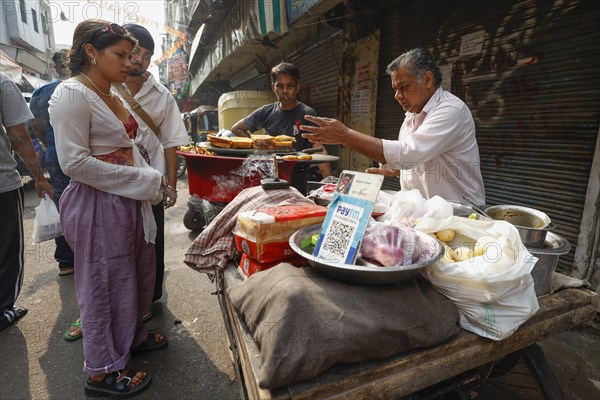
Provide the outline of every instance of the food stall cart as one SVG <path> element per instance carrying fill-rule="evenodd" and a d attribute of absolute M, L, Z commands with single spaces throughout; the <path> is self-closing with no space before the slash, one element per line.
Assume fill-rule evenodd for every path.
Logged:
<path fill-rule="evenodd" d="M 546 399 L 563 399 L 561 390 L 539 347 L 535 343 L 558 333 L 586 323 L 594 318 L 598 304 L 598 293 L 582 288 L 570 288 L 539 298 L 540 310 L 508 339 L 500 341 L 493 341 L 463 330 L 453 339 L 435 347 L 407 352 L 385 359 L 343 365 L 338 364 L 313 379 L 286 385 L 273 390 L 266 390 L 259 387 L 257 377 L 260 364 L 260 352 L 250 333 L 233 306 L 227 294 L 227 288 L 243 282 L 234 265 L 230 263 L 217 278 L 218 294 L 225 322 L 229 335 L 230 347 L 244 398 L 255 399 L 271 399 L 344 398 L 359 399 L 382 398 L 399 398 L 430 389 L 427 393 L 433 398 L 469 382 L 480 381 L 491 375 L 493 368 L 506 370 L 494 373 L 506 372 L 513 364 L 507 367 L 498 361 L 516 353 L 524 359 L 542 397 Z M 426 398 L 418 395 L 415 399 Z"/>
<path fill-rule="evenodd" d="M 207 223 L 202 214 L 200 200 L 205 200 L 214 204 L 218 208 L 229 202 L 245 188 L 260 185 L 265 176 L 264 166 L 259 165 L 255 168 L 249 168 L 245 162 L 252 156 L 258 156 L 269 160 L 265 162 L 271 163 L 271 157 L 275 154 L 296 154 L 292 151 L 281 153 L 270 150 L 222 148 L 210 147 L 204 142 L 201 146 L 214 155 L 194 153 L 178 150 L 178 155 L 185 157 L 187 166 L 190 199 L 188 203 L 189 209 L 184 218 L 184 223 L 187 228 L 193 230 L 199 229 Z M 311 160 L 286 160 L 278 157 L 278 178 L 286 181 L 306 196 L 307 190 L 307 169 L 312 165 L 340 160 L 337 156 L 318 154 L 311 154 Z"/>
<path fill-rule="evenodd" d="M 304 300 L 319 293 L 321 297 L 331 297 L 333 292 L 325 289 L 330 286 L 321 280 L 299 278 L 305 282 L 314 280 L 317 290 L 303 290 L 306 286 L 293 287 L 294 281 L 287 276 L 279 276 L 281 280 L 267 281 L 282 268 L 296 270 L 292 265 L 278 265 L 245 281 L 238 272 L 239 266 L 223 257 L 206 263 L 200 263 L 208 242 L 194 242 L 186 256 L 186 263 L 195 269 L 213 274 L 217 286 L 216 290 L 230 343 L 230 348 L 243 398 L 256 399 L 349 398 L 355 399 L 386 398 L 402 398 L 409 395 L 411 399 L 434 398 L 462 385 L 510 370 L 516 361 L 515 357 L 524 359 L 541 395 L 547 399 L 562 399 L 562 392 L 537 343 L 555 334 L 589 322 L 595 317 L 598 304 L 598 294 L 584 288 L 569 288 L 536 298 L 533 292 L 533 280 L 530 287 L 536 307 L 523 324 L 516 324 L 508 337 L 493 341 L 463 329 L 430 347 L 412 347 L 408 350 L 376 360 L 355 361 L 345 364 L 327 365 L 326 369 L 318 369 L 311 360 L 303 359 L 303 366 L 309 365 L 310 370 L 305 379 L 296 381 L 287 368 L 279 368 L 285 376 L 285 380 L 275 381 L 267 390 L 258 383 L 266 382 L 263 368 L 268 362 L 261 364 L 264 352 L 272 342 L 258 344 L 252 332 L 270 332 L 269 340 L 281 338 L 277 343 L 285 342 L 288 336 L 273 334 L 269 327 L 299 326 L 289 321 L 278 318 L 264 320 L 268 325 L 266 330 L 258 329 L 260 322 L 246 314 L 240 315 L 233 295 L 237 293 L 237 300 L 248 299 L 247 294 L 258 293 L 260 299 L 249 303 L 254 315 L 265 316 L 264 307 L 266 303 L 271 309 L 284 310 L 286 315 L 292 315 L 297 308 L 307 311 L 301 317 L 317 315 L 323 310 L 322 303 L 316 301 L 311 309 Z M 240 211 L 250 198 L 256 201 L 273 197 L 263 192 L 251 190 L 244 199 L 235 199 Z M 287 346 L 283 352 L 269 355 L 271 372 L 280 360 L 294 357 Z M 227 238 L 228 230 L 215 223 L 204 232 L 207 238 L 218 232 L 218 239 Z M 356 306 L 344 301 L 333 301 L 335 310 Z M 313 333 L 314 320 L 301 319 L 303 325 Z M 268 290 L 258 290 L 253 284 L 266 281 Z M 341 288 L 336 289 L 350 296 L 358 296 L 356 291 Z M 364 298 L 354 297 L 354 304 L 361 303 L 373 309 L 368 302 L 360 303 Z M 519 235 L 514 227 L 506 230 L 511 236 Z M 279 302 L 286 295 L 290 302 L 286 304 Z M 313 268 L 306 268 L 297 274 L 309 273 Z M 228 220 L 237 211 L 231 208 Z M 306 293 L 308 297 L 300 298 L 297 293 Z M 285 285 L 275 285 L 271 283 L 285 281 Z M 299 340 L 303 343 L 315 344 L 309 340 Z M 279 297 L 273 297 L 277 286 Z M 474 220 L 469 226 L 481 224 Z M 367 317 L 364 312 L 358 318 Z M 438 319 L 429 319 L 436 324 Z"/>

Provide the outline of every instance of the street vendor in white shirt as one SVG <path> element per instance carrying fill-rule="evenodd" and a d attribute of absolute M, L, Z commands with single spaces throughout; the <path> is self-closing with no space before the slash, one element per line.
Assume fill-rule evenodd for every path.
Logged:
<path fill-rule="evenodd" d="M 449 201 L 460 201 L 464 195 L 477 204 L 485 205 L 485 190 L 480 168 L 480 159 L 473 118 L 469 109 L 463 101 L 451 93 L 441 88 L 442 76 L 438 65 L 428 51 L 422 48 L 416 48 L 402 54 L 389 64 L 386 71 L 391 77 L 391 83 L 395 93 L 394 97 L 406 112 L 404 121 L 400 129 L 398 140 L 386 140 L 367 135 L 349 128 L 336 119 L 306 115 L 306 119 L 319 125 L 315 126 L 302 125 L 301 129 L 308 132 L 302 135 L 314 143 L 325 144 L 341 144 L 382 163 L 381 168 L 370 168 L 366 171 L 387 176 L 399 176 L 402 190 L 418 189 L 425 198 L 437 195 Z"/>

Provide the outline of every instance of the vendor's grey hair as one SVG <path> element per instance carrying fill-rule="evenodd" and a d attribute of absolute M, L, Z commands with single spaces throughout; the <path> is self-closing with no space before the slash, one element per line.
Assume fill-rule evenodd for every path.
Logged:
<path fill-rule="evenodd" d="M 425 48 L 415 48 L 402 54 L 395 59 L 387 66 L 386 71 L 389 75 L 391 75 L 400 68 L 404 68 L 409 75 L 414 76 L 420 81 L 427 71 L 431 71 L 433 75 L 433 81 L 436 87 L 440 87 L 442 80 L 442 75 L 440 69 L 432 55 Z"/>

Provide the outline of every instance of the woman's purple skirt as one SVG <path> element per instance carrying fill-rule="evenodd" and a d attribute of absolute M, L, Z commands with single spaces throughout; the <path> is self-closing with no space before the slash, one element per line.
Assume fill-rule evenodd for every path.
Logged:
<path fill-rule="evenodd" d="M 84 361 L 84 372 L 90 376 L 122 369 L 127 366 L 130 356 L 130 349 L 137 346 L 147 339 L 148 330 L 140 320 L 152 302 L 156 268 L 154 245 L 145 242 L 139 201 L 107 193 L 72 180 L 60 199 L 61 223 L 64 236 L 74 252 L 75 278 L 78 304 L 83 325 Z"/>

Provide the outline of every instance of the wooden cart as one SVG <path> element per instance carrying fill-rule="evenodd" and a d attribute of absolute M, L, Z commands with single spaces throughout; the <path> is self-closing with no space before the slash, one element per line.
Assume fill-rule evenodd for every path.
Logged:
<path fill-rule="evenodd" d="M 548 399 L 562 399 L 562 392 L 539 347 L 537 342 L 592 320 L 597 312 L 598 294 L 587 289 L 569 288 L 539 299 L 540 311 L 524 324 L 510 337 L 502 341 L 493 341 L 463 330 L 452 340 L 436 347 L 404 353 L 387 359 L 344 365 L 337 365 L 311 380 L 291 384 L 270 391 L 259 388 L 256 378 L 260 361 L 259 349 L 231 304 L 225 289 L 242 281 L 234 265 L 230 264 L 217 278 L 218 293 L 226 326 L 228 327 L 232 355 L 238 376 L 243 398 L 258 399 L 324 399 L 328 398 L 347 399 L 401 398 L 436 386 L 443 382 L 449 382 L 445 387 L 452 389 L 473 380 L 485 379 L 496 362 L 516 354 L 525 360 L 543 398 Z M 436 398 L 434 389 L 430 398 Z"/>

